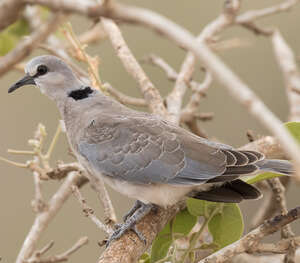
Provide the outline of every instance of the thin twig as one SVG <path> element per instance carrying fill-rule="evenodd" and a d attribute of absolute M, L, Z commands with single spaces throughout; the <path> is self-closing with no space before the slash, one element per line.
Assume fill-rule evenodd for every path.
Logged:
<path fill-rule="evenodd" d="M 147 107 L 148 105 L 145 99 L 137 98 L 132 97 L 124 94 L 118 90 L 114 88 L 108 83 L 104 83 L 103 85 L 108 92 L 116 99 L 123 104 L 128 105 L 138 106 L 143 107 Z"/>
<path fill-rule="evenodd" d="M 280 4 L 265 8 L 257 10 L 251 10 L 246 12 L 242 14 L 237 17 L 235 22 L 243 24 L 244 23 L 252 22 L 259 19 L 275 14 L 287 11 L 299 2 L 299 0 L 286 0 L 281 3 Z"/>
<path fill-rule="evenodd" d="M 87 205 L 86 201 L 80 192 L 77 186 L 73 185 L 75 186 L 72 186 L 72 190 L 74 195 L 81 205 L 84 213 L 85 213 L 85 216 L 89 217 L 96 225 L 97 227 L 109 235 L 113 233 L 113 231 L 112 227 L 101 222 L 97 217 L 93 209 Z"/>
<path fill-rule="evenodd" d="M 205 76 L 204 81 L 200 84 L 194 89 L 193 88 L 193 93 L 189 101 L 186 106 L 182 111 L 181 114 L 180 121 L 184 122 L 188 122 L 193 120 L 194 118 L 195 120 L 195 116 L 194 116 L 198 109 L 200 102 L 201 99 L 204 95 L 206 91 L 210 86 L 212 83 L 212 77 L 210 73 L 206 72 Z"/>
<path fill-rule="evenodd" d="M 103 18 L 102 23 L 104 29 L 108 35 L 115 50 L 117 54 L 124 66 L 127 71 L 138 83 L 145 99 L 151 110 L 153 112 L 166 117 L 166 110 L 164 106 L 163 101 L 158 91 L 150 80 L 145 73 L 137 61 L 128 47 L 120 31 L 115 22 L 109 19 Z"/>
<path fill-rule="evenodd" d="M 91 186 L 96 192 L 98 196 L 98 197 L 102 204 L 104 209 L 105 221 L 106 224 L 110 225 L 114 225 L 117 221 L 117 219 L 114 207 L 113 208 L 112 202 L 110 198 L 106 188 L 102 179 L 99 177 L 90 176 L 89 178 L 91 185 Z"/>
<path fill-rule="evenodd" d="M 262 238 L 275 232 L 279 230 L 284 226 L 300 218 L 300 207 L 296 207 L 288 212 L 286 215 L 280 215 L 266 221 L 261 225 L 255 229 L 250 232 L 241 239 L 209 256 L 198 262 L 201 263 L 221 263 L 225 262 L 230 259 L 234 256 L 240 254 L 244 252 L 255 252 L 256 247 L 258 243 L 262 240 Z"/>
<path fill-rule="evenodd" d="M 150 55 L 141 60 L 141 62 L 143 62 L 151 64 L 160 68 L 164 71 L 167 77 L 170 81 L 176 81 L 178 77 L 178 74 L 165 60 L 158 56 L 153 54 Z M 187 85 L 192 88 L 195 88 L 200 84 L 193 80 L 189 80 L 191 81 L 187 81 Z"/>
<path fill-rule="evenodd" d="M 254 250 L 258 253 L 266 253 L 283 254 L 287 253 L 289 249 L 290 243 L 291 241 L 295 243 L 299 248 L 300 246 L 300 236 L 297 236 L 297 237 L 286 239 L 281 240 L 278 242 L 274 244 L 275 243 L 264 243 L 258 244 L 256 249 Z"/>
<path fill-rule="evenodd" d="M 60 254 L 53 256 L 52 256 L 45 258 L 41 258 L 41 254 L 42 255 L 48 250 L 51 248 L 54 243 L 55 242 L 49 243 L 49 245 L 44 248 L 45 251 L 38 251 L 39 253 L 36 252 L 33 257 L 28 260 L 26 260 L 26 263 L 55 263 L 68 261 L 68 260 L 70 256 L 71 255 L 80 249 L 80 248 L 88 243 L 88 238 L 86 237 L 81 237 L 71 248 L 64 252 Z"/>
<path fill-rule="evenodd" d="M 45 203 L 42 195 L 41 186 L 41 182 L 40 175 L 38 172 L 34 171 L 33 174 L 35 190 L 35 197 L 32 203 L 33 208 L 36 213 L 40 213 L 46 209 L 47 208 L 47 204 Z"/>
<path fill-rule="evenodd" d="M 22 247 L 17 258 L 16 263 L 22 263 L 31 257 L 36 248 L 38 240 L 39 240 L 43 232 L 47 227 L 50 222 L 56 215 L 67 199 L 68 199 L 72 192 L 70 187 L 75 184 L 81 185 L 88 180 L 82 177 L 76 172 L 71 172 L 65 181 L 54 195 L 53 195 L 48 204 L 48 209 L 38 214 L 37 215 L 31 229 L 26 237 Z"/>
<path fill-rule="evenodd" d="M 280 181 L 279 178 L 274 178 L 269 180 L 268 181 L 268 182 L 276 198 L 275 197 L 276 202 L 279 207 L 282 214 L 284 215 L 288 213 L 285 195 L 285 189 L 283 185 Z M 289 262 L 290 263 L 295 262 L 295 255 L 297 247 L 296 248 L 294 240 L 290 240 L 290 243 L 289 248 L 286 255 L 285 256 L 285 262 Z M 281 235 L 283 239 L 286 239 L 294 237 L 295 235 L 292 230 L 290 224 L 283 226 L 281 230 Z"/>
<path fill-rule="evenodd" d="M 171 119 L 175 122 L 178 123 L 180 119 L 180 113 L 182 104 L 182 100 L 185 93 L 187 87 L 187 83 L 191 80 L 194 70 L 196 59 L 195 55 L 193 53 L 189 52 L 181 66 L 174 88 L 167 98 L 168 109 L 171 115 Z M 207 25 L 199 35 L 196 40 L 198 42 L 209 42 L 216 34 L 220 32 L 233 23 L 235 17 L 239 9 L 239 1 L 228 1 L 227 5 L 225 5 L 223 13 L 219 16 L 213 21 Z"/>
<path fill-rule="evenodd" d="M 88 65 L 88 70 L 91 81 L 93 86 L 103 92 L 106 92 L 103 87 L 98 68 L 99 64 L 99 58 L 96 56 L 93 57 L 89 55 L 85 52 L 85 48 L 80 41 L 74 32 L 70 23 L 69 22 L 66 26 L 66 30 L 63 30 L 63 32 L 73 48 L 74 53 L 73 55 L 80 61 L 85 61 Z"/>
<path fill-rule="evenodd" d="M 50 158 L 54 148 L 56 144 L 60 134 L 62 130 L 61 131 L 61 127 L 60 123 L 59 123 L 56 130 L 55 135 L 54 135 L 50 145 L 47 152 L 45 156 L 45 158 L 49 160 L 49 158 Z"/>
<path fill-rule="evenodd" d="M 53 240 L 51 241 L 40 250 L 38 250 L 34 253 L 34 257 L 41 257 L 39 256 L 43 255 L 51 249 L 54 245 L 54 241 Z"/>

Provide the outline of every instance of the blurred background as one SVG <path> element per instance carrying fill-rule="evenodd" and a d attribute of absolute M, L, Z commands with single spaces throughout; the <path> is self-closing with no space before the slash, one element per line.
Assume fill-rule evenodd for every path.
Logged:
<path fill-rule="evenodd" d="M 287 120 L 288 108 L 283 79 L 275 60 L 269 38 L 255 35 L 251 32 L 239 27 L 231 27 L 222 34 L 222 40 L 237 37 L 243 40 L 244 46 L 219 52 L 222 58 L 254 91 L 283 122 Z M 9 86 L 23 76 L 20 72 L 12 71 L 0 79 L 0 115 L 1 131 L 0 156 L 22 162 L 27 161 L 23 157 L 7 155 L 7 149 L 30 149 L 26 141 L 32 137 L 38 123 L 43 123 L 47 129 L 49 142 L 55 131 L 60 117 L 54 103 L 32 87 L 25 87 L 10 95 L 6 94 Z M 33 222 L 35 216 L 30 204 L 34 193 L 32 174 L 26 170 L 0 162 L 0 174 L 1 178 L 0 191 L 0 254 L 3 262 L 13 262 Z M 228 95 L 225 89 L 214 82 L 207 93 L 207 97 L 202 100 L 199 110 L 203 112 L 214 112 L 214 120 L 200 124 L 210 136 L 237 147 L 247 143 L 246 131 L 250 129 L 257 135 L 266 135 L 270 133 L 264 127 L 248 114 L 246 110 Z M 49 226 L 40 243 L 40 248 L 53 239 L 56 243 L 50 254 L 66 251 L 81 236 L 89 236 L 90 243 L 72 256 L 70 262 L 95 262 L 102 250 L 96 243 L 105 237 L 88 218 L 84 216 L 76 199 L 72 196 Z M 125 2 L 149 8 L 164 15 L 198 35 L 206 24 L 215 19 L 222 9 L 223 1 L 176 1 L 172 0 L 156 1 L 132 1 Z M 145 28 L 134 26 L 122 25 L 121 29 L 127 42 L 138 60 L 152 53 L 163 58 L 178 71 L 185 56 L 186 52 L 167 40 Z M 124 93 L 140 97 L 138 86 L 127 73 L 114 53 L 109 41 L 106 40 L 99 45 L 90 45 L 87 50 L 91 54 L 98 54 L 101 59 L 100 74 L 103 81 L 107 81 Z M 299 59 L 300 51 L 300 6 L 296 5 L 291 12 L 283 13 L 261 20 L 259 24 L 278 28 Z M 169 93 L 173 86 L 160 69 L 149 65 L 142 65 L 146 72 L 163 96 Z M 65 135 L 61 135 L 52 158 L 52 165 L 58 160 L 69 161 L 74 160 L 68 154 L 68 146 Z M 128 199 L 109 189 L 119 220 L 134 202 Z M 103 211 L 95 193 L 88 185 L 82 189 L 83 195 L 99 217 L 103 218 Z M 267 0 L 243 1 L 242 12 L 250 9 L 266 7 L 283 1 Z M 78 16 L 72 16 L 70 20 L 76 33 L 83 32 L 91 27 L 92 22 Z M 242 204 L 246 226 L 262 201 L 250 201 Z M 288 193 L 288 203 L 289 209 L 299 204 L 299 187 L 293 184 Z M 50 181 L 43 184 L 45 199 L 55 192 L 62 182 Z M 198 70 L 195 75 L 196 81 L 201 81 L 204 75 Z M 46 54 L 37 49 L 32 56 Z M 299 233 L 299 222 L 293 225 Z"/>

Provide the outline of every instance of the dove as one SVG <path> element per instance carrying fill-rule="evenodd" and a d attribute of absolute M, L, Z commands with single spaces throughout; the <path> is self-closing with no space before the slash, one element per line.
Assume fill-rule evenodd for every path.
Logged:
<path fill-rule="evenodd" d="M 238 203 L 244 200 L 261 198 L 261 193 L 257 188 L 243 181 L 241 177 L 268 171 L 284 174 L 290 174 L 294 171 L 289 161 L 266 159 L 262 153 L 256 151 L 238 150 L 231 146 L 210 141 L 196 135 L 154 114 L 134 110 L 127 107 L 101 92 L 86 85 L 79 80 L 68 65 L 56 56 L 45 55 L 33 58 L 26 64 L 24 77 L 9 88 L 9 94 L 22 86 L 33 85 L 38 87 L 42 93 L 55 101 L 65 125 L 67 137 L 70 145 L 79 162 L 86 170 L 89 177 L 100 178 L 109 186 L 124 195 L 137 200 L 134 206 L 124 217 L 124 222 L 111 236 L 108 243 L 119 238 L 128 230 L 133 230 L 141 240 L 145 241 L 144 237 L 135 227 L 136 223 L 140 220 L 153 208 L 157 206 L 167 208 L 188 197 L 215 202 Z"/>

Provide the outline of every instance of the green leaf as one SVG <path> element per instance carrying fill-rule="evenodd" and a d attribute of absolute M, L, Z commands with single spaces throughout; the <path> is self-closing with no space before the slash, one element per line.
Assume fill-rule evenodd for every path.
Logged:
<path fill-rule="evenodd" d="M 284 124 L 285 126 L 290 132 L 296 140 L 300 143 L 300 122 L 288 122 Z"/>
<path fill-rule="evenodd" d="M 205 203 L 206 201 L 193 198 L 189 198 L 186 200 L 187 208 L 189 213 L 195 216 L 205 216 Z"/>
<path fill-rule="evenodd" d="M 191 214 L 185 209 L 178 213 L 173 220 L 172 224 L 168 223 L 160 232 L 157 236 L 152 245 L 151 254 L 151 261 L 149 262 L 153 263 L 157 261 L 166 257 L 168 251 L 170 246 L 172 243 L 172 234 L 178 233 L 183 235 L 187 235 L 191 230 L 196 223 L 197 221 L 197 217 Z M 171 230 L 171 224 L 172 226 L 172 233 Z"/>
<path fill-rule="evenodd" d="M 3 31 L 0 34 L 0 56 L 2 56 L 6 54 L 15 47 L 19 39 L 23 36 L 29 33 L 29 26 L 27 22 L 23 19 L 20 19 L 8 27 Z"/>
<path fill-rule="evenodd" d="M 197 217 L 192 215 L 186 209 L 184 210 L 183 210 L 177 214 L 173 222 L 172 229 L 173 227 L 173 233 L 179 233 L 184 235 L 188 235 L 192 228 L 193 228 L 197 221 Z"/>
<path fill-rule="evenodd" d="M 9 26 L 6 30 L 10 33 L 16 36 L 21 37 L 30 33 L 29 26 L 28 22 L 24 19 L 20 19 L 13 24 Z"/>
<path fill-rule="evenodd" d="M 206 218 L 208 218 L 212 212 L 216 207 L 220 205 L 220 203 L 219 203 L 208 201 L 201 200 L 193 198 L 188 198 L 186 202 L 189 213 L 196 216 L 203 216 Z"/>
<path fill-rule="evenodd" d="M 218 213 L 214 215 L 208 224 L 208 228 L 213 238 L 214 244 L 218 245 L 219 249 L 224 247 L 234 242 L 240 238 L 243 232 L 244 227 L 243 218 L 240 210 L 237 204 L 227 203 L 223 205 L 223 209 Z"/>
<path fill-rule="evenodd" d="M 139 263 L 150 263 L 150 255 L 148 253 L 144 253 L 140 258 L 138 262 Z"/>
<path fill-rule="evenodd" d="M 6 54 L 11 50 L 13 49 L 16 43 L 16 40 L 14 36 L 6 32 L 0 34 L 0 56 L 2 56 Z"/>
<path fill-rule="evenodd" d="M 284 176 L 285 176 L 285 175 L 273 173 L 269 172 L 264 173 L 260 174 L 259 174 L 253 177 L 253 176 L 246 178 L 245 179 L 244 181 L 248 183 L 249 184 L 253 184 L 258 182 L 261 181 L 277 177 Z"/>

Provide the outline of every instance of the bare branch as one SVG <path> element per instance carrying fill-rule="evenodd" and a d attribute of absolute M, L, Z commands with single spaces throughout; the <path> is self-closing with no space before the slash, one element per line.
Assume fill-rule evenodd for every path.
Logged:
<path fill-rule="evenodd" d="M 182 110 L 181 115 L 180 121 L 184 122 L 188 122 L 193 121 L 196 119 L 195 113 L 197 112 L 200 102 L 201 99 L 204 95 L 206 91 L 210 86 L 212 82 L 212 77 L 210 73 L 206 72 L 205 78 L 203 82 L 193 89 L 193 94 L 190 99 L 185 108 Z"/>
<path fill-rule="evenodd" d="M 142 59 L 141 63 L 142 62 L 145 62 L 151 64 L 160 68 L 164 71 L 167 77 L 170 81 L 176 81 L 178 77 L 178 73 L 164 60 L 160 57 L 157 56 L 153 54 L 152 54 Z M 195 88 L 200 84 L 195 81 L 191 80 L 189 81 L 187 81 L 187 85 L 193 88 Z"/>
<path fill-rule="evenodd" d="M 164 71 L 168 79 L 172 81 L 176 81 L 178 73 L 177 75 L 177 73 L 167 62 L 160 57 L 154 54 L 150 54 L 141 60 L 142 63 L 146 63 L 151 64 L 160 68 Z"/>
<path fill-rule="evenodd" d="M 275 55 L 279 66 L 283 74 L 285 81 L 286 90 L 289 101 L 290 107 L 290 114 L 289 119 L 292 121 L 300 121 L 300 73 L 298 69 L 295 57 L 291 49 L 286 42 L 282 36 L 279 31 L 275 31 L 272 37 L 272 42 Z"/>
<path fill-rule="evenodd" d="M 56 256 L 56 258 L 68 258 L 69 256 L 77 251 L 83 246 L 88 243 L 88 238 L 86 237 L 81 237 L 72 247 L 63 253 L 59 255 Z"/>
<path fill-rule="evenodd" d="M 118 90 L 114 88 L 108 83 L 104 83 L 103 85 L 108 92 L 116 99 L 123 104 L 128 105 L 139 106 L 143 107 L 147 107 L 148 106 L 147 102 L 143 99 L 131 97 L 124 94 Z"/>
<path fill-rule="evenodd" d="M 200 118 L 198 117 L 204 117 L 198 114 L 197 113 L 201 98 L 204 96 L 206 90 L 208 89 L 212 82 L 212 77 L 210 73 L 206 72 L 205 78 L 204 81 L 195 88 L 193 90 L 193 94 L 190 99 L 185 108 L 182 110 L 180 118 L 180 122 L 185 123 L 193 133 L 199 136 L 206 138 L 208 137 L 205 132 L 201 129 L 200 128 L 198 124 L 198 120 L 204 118 Z M 212 118 L 213 114 L 209 114 L 211 115 L 205 116 L 204 120 L 208 120 Z"/>
<path fill-rule="evenodd" d="M 157 211 L 152 211 L 144 217 L 142 221 L 137 224 L 137 228 L 143 235 L 147 241 L 146 245 L 132 231 L 129 231 L 119 239 L 110 244 L 110 245 L 100 257 L 98 263 L 129 263 L 136 262 L 140 257 L 147 249 L 151 244 L 158 233 L 169 220 L 174 217 L 176 213 L 184 207 L 184 203 L 176 205 L 167 210 L 160 208 L 157 209 Z"/>
<path fill-rule="evenodd" d="M 49 223 L 56 215 L 67 199 L 68 199 L 72 192 L 70 187 L 75 184 L 80 185 L 84 184 L 87 180 L 79 175 L 77 172 L 71 172 L 59 189 L 52 197 L 48 204 L 48 209 L 37 214 L 37 215 L 31 229 L 26 238 L 21 249 L 17 258 L 16 263 L 22 263 L 31 257 L 36 248 L 38 240 L 39 240 L 43 232 L 47 227 Z"/>
<path fill-rule="evenodd" d="M 288 213 L 285 195 L 285 188 L 278 178 L 274 178 L 272 179 L 267 181 L 271 188 L 275 196 L 276 203 L 279 207 L 282 214 L 284 215 Z M 289 262 L 290 263 L 295 262 L 295 256 L 296 250 L 297 248 L 294 240 L 290 240 L 290 244 L 289 244 L 287 252 L 285 256 L 285 262 Z M 281 230 L 281 235 L 283 239 L 286 239 L 294 237 L 295 235 L 292 230 L 290 224 L 283 226 Z"/>
<path fill-rule="evenodd" d="M 266 253 L 283 254 L 287 253 L 289 249 L 290 244 L 291 240 L 293 243 L 294 241 L 296 245 L 300 247 L 300 236 L 296 237 L 287 239 L 280 240 L 280 241 L 274 244 L 275 243 L 264 243 L 258 244 L 256 249 L 255 249 L 257 253 Z"/>
<path fill-rule="evenodd" d="M 64 252 L 60 254 L 53 256 L 52 256 L 45 258 L 41 258 L 41 254 L 42 255 L 53 246 L 54 242 L 49 243 L 43 250 L 44 251 L 37 251 L 40 253 L 35 253 L 33 257 L 31 259 L 27 260 L 26 259 L 26 263 L 55 263 L 68 261 L 70 255 L 71 255 L 80 249 L 80 248 L 88 243 L 88 238 L 86 237 L 81 237 L 71 248 Z"/>
<path fill-rule="evenodd" d="M 152 112 L 154 112 L 163 116 L 166 116 L 166 110 L 163 104 L 163 101 L 157 89 L 156 89 L 134 57 L 123 38 L 121 33 L 119 29 L 115 23 L 111 20 L 103 18 L 102 20 L 102 24 L 107 34 L 108 34 L 112 44 L 118 56 L 121 60 L 124 66 L 127 71 L 138 83 L 145 99 L 147 102 Z"/>
<path fill-rule="evenodd" d="M 98 4 L 95 4 L 95 1 L 89 0 L 82 1 L 78 0 L 62 0 L 64 1 L 58 0 L 25 0 L 22 2 L 30 4 L 37 4 L 47 6 L 57 12 L 58 11 L 63 11 L 67 13 L 72 12 L 88 16 L 94 16 L 94 17 L 99 16 L 101 16 L 97 14 L 98 12 L 102 13 L 103 11 L 100 7 L 102 6 Z"/>
<path fill-rule="evenodd" d="M 44 201 L 42 196 L 41 187 L 41 181 L 39 173 L 38 173 L 35 171 L 34 170 L 33 174 L 35 189 L 35 197 L 32 203 L 33 208 L 36 213 L 39 213 L 43 211 L 47 208 L 47 206 Z"/>
<path fill-rule="evenodd" d="M 54 245 L 54 241 L 53 240 L 51 241 L 45 246 L 40 250 L 38 250 L 34 253 L 33 257 L 39 257 L 43 255 L 51 249 Z"/>
<path fill-rule="evenodd" d="M 2 30 L 8 26 L 13 23 L 18 19 L 19 15 L 22 10 L 24 6 L 24 2 L 21 0 L 2 0 L 0 3 L 0 31 Z"/>
<path fill-rule="evenodd" d="M 72 190 L 74 195 L 81 205 L 82 207 L 82 209 L 85 214 L 85 216 L 89 217 L 96 225 L 97 227 L 108 234 L 112 234 L 113 230 L 110 226 L 103 223 L 97 218 L 93 209 L 87 205 L 86 201 L 80 192 L 77 186 L 72 186 Z"/>
<path fill-rule="evenodd" d="M 115 211 L 108 193 L 103 181 L 103 180 L 98 177 L 97 178 L 93 176 L 89 176 L 89 181 L 90 179 L 91 186 L 96 192 L 98 196 L 98 197 L 102 204 L 104 209 L 105 221 L 108 224 L 112 225 L 116 223 L 117 221 L 117 219 Z"/>
<path fill-rule="evenodd" d="M 189 52 L 181 66 L 180 72 L 176 81 L 175 86 L 172 92 L 168 95 L 167 101 L 168 109 L 174 122 L 178 123 L 180 118 L 180 113 L 182 105 L 182 100 L 185 93 L 187 87 L 187 83 L 191 80 L 194 70 L 194 66 L 196 61 L 196 57 L 193 53 Z M 228 1 L 227 6 L 225 5 L 223 13 L 216 19 L 207 25 L 200 34 L 195 41 L 202 42 L 208 42 L 212 40 L 212 37 L 233 23 L 235 17 L 240 5 L 239 1 L 234 0 L 232 1 Z"/>
<path fill-rule="evenodd" d="M 241 23 L 241 24 L 245 23 L 252 22 L 255 20 L 256 20 L 278 13 L 286 11 L 289 11 L 290 9 L 291 8 L 299 2 L 299 0 L 286 0 L 281 3 L 280 4 L 265 8 L 264 9 L 247 11 L 247 12 L 243 14 L 238 16 L 236 19 L 236 23 Z"/>
<path fill-rule="evenodd" d="M 234 256 L 240 254 L 244 252 L 255 252 L 256 247 L 258 243 L 262 240 L 262 238 L 275 232 L 279 230 L 284 226 L 300 218 L 300 206 L 291 210 L 285 215 L 280 215 L 266 221 L 261 225 L 257 228 L 253 230 L 239 240 L 228 246 L 207 257 L 198 263 L 221 263 L 225 262 L 230 259 Z"/>
<path fill-rule="evenodd" d="M 61 14 L 55 14 L 47 23 L 42 25 L 37 31 L 33 32 L 30 36 L 26 38 L 17 45 L 16 48 L 4 56 L 0 58 L 0 76 L 9 71 L 12 67 L 23 59 L 30 54 L 39 43 L 44 41 L 49 35 L 49 34 L 53 32 L 61 22 L 63 17 Z"/>
<path fill-rule="evenodd" d="M 107 38 L 107 34 L 104 30 L 101 24 L 102 23 L 97 23 L 89 30 L 84 32 L 80 35 L 78 37 L 81 43 L 86 44 L 91 44 L 96 42 L 99 43 L 99 41 L 105 40 Z"/>
<path fill-rule="evenodd" d="M 267 158 L 272 159 L 287 159 L 287 156 L 280 145 L 279 141 L 277 138 L 270 136 L 266 136 L 245 145 L 240 148 L 242 150 L 251 150 L 258 151 L 264 154 Z"/>

